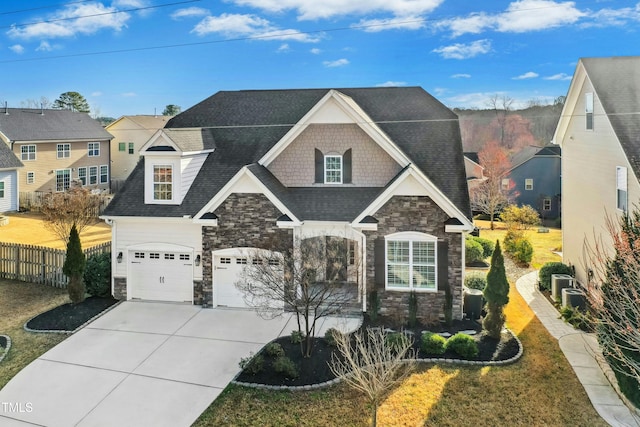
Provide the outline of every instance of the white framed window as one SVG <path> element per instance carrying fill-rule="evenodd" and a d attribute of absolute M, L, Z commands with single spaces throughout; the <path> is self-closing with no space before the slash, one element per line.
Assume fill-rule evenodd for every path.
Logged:
<path fill-rule="evenodd" d="M 385 237 L 386 288 L 396 290 L 437 291 L 437 238 L 423 233 L 407 232 L 392 234 Z"/>
<path fill-rule="evenodd" d="M 58 159 L 69 158 L 70 156 L 70 144 L 68 143 L 64 143 L 60 144 L 57 144 L 57 157 Z"/>
<path fill-rule="evenodd" d="M 508 178 L 503 178 L 501 181 L 501 189 L 505 191 L 509 189 L 510 183 L 510 179 Z"/>
<path fill-rule="evenodd" d="M 594 98 L 592 92 L 587 92 L 589 93 L 585 93 L 585 113 L 586 121 L 585 125 L 586 130 L 593 130 L 594 126 Z"/>
<path fill-rule="evenodd" d="M 36 145 L 22 145 L 21 148 L 21 160 L 24 161 L 31 161 L 36 160 Z"/>
<path fill-rule="evenodd" d="M 35 182 L 35 172 L 31 171 L 28 171 L 26 177 L 27 184 L 34 184 Z"/>
<path fill-rule="evenodd" d="M 525 187 L 524 185 L 525 190 L 533 190 L 533 179 L 529 178 L 527 179 L 525 179 Z"/>
<path fill-rule="evenodd" d="M 108 183 L 109 179 L 109 175 L 108 166 L 106 165 L 101 165 L 100 168 L 100 182 L 101 184 Z"/>
<path fill-rule="evenodd" d="M 78 170 L 78 179 L 81 183 L 83 186 L 87 185 L 87 168 L 85 167 L 79 167 Z"/>
<path fill-rule="evenodd" d="M 627 167 L 616 166 L 616 189 L 617 209 L 622 211 L 627 212 L 628 206 L 627 183 Z"/>
<path fill-rule="evenodd" d="M 135 154 L 134 145 L 134 143 L 133 142 L 129 142 L 128 145 L 128 154 Z"/>
<path fill-rule="evenodd" d="M 544 198 L 543 201 L 543 210 L 546 211 L 550 211 L 552 207 L 552 202 L 551 198 Z"/>
<path fill-rule="evenodd" d="M 173 200 L 173 165 L 153 165 L 153 196 L 154 200 Z"/>
<path fill-rule="evenodd" d="M 342 184 L 343 172 L 343 163 L 341 155 L 324 155 L 324 184 Z"/>
<path fill-rule="evenodd" d="M 88 168 L 89 172 L 89 179 L 88 181 L 90 185 L 95 185 L 97 184 L 98 174 L 98 167 L 96 166 L 92 166 Z"/>
<path fill-rule="evenodd" d="M 70 169 L 60 169 L 55 171 L 56 177 L 56 192 L 62 192 L 68 190 L 70 185 L 71 177 L 71 173 Z"/>
<path fill-rule="evenodd" d="M 126 149 L 126 143 L 124 142 L 119 142 L 118 145 L 118 151 L 120 152 L 124 152 Z"/>
<path fill-rule="evenodd" d="M 95 157 L 100 156 L 100 143 L 98 142 L 91 142 L 89 143 L 88 144 L 88 157 Z"/>
<path fill-rule="evenodd" d="M 4 199 L 5 197 L 5 182 L 1 181 L 0 182 L 0 199 Z"/>

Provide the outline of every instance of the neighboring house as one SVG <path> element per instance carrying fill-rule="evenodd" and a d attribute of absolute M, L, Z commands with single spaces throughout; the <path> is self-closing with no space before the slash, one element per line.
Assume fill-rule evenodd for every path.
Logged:
<path fill-rule="evenodd" d="M 20 192 L 54 192 L 68 190 L 71 180 L 77 180 L 88 187 L 104 190 L 109 188 L 110 165 L 109 142 L 112 137 L 98 122 L 85 113 L 75 112 L 68 110 L 0 108 L 0 138 L 22 162 L 24 166 L 18 182 Z"/>
<path fill-rule="evenodd" d="M 469 189 L 470 191 L 485 180 L 484 173 L 484 169 L 479 163 L 479 158 L 477 152 L 464 152 L 464 161 L 466 177 Z"/>
<path fill-rule="evenodd" d="M 0 213 L 15 211 L 19 210 L 19 170 L 23 165 L 6 144 L 0 144 Z"/>
<path fill-rule="evenodd" d="M 611 248 L 611 240 L 606 230 L 606 218 L 610 216 L 614 221 L 624 212 L 637 205 L 640 199 L 640 139 L 640 122 L 638 115 L 640 108 L 640 57 L 613 57 L 609 58 L 583 58 L 579 60 L 553 140 L 562 147 L 562 197 L 563 261 L 575 267 L 577 280 L 584 286 L 588 285 L 591 277 L 589 270 L 593 268 L 585 258 L 585 242 L 593 243 L 595 239 L 603 238 L 602 243 Z"/>
<path fill-rule="evenodd" d="M 164 128 L 171 116 L 145 115 L 134 115 L 130 116 L 122 116 L 104 128 L 113 136 L 110 146 L 111 158 L 111 178 L 112 188 L 116 191 L 126 179 L 135 167 L 140 157 L 139 152 L 140 149 L 158 129 Z"/>
<path fill-rule="evenodd" d="M 554 219 L 560 217 L 561 187 L 561 148 L 556 145 L 541 147 L 527 147 L 512 157 L 511 162 L 512 166 L 508 174 L 514 185 L 514 190 L 517 194 L 515 201 L 518 205 L 531 205 L 540 215 L 541 219 Z"/>
<path fill-rule="evenodd" d="M 113 292 L 117 298 L 180 301 L 201 304 L 204 299 L 215 306 L 245 307 L 245 301 L 235 285 L 248 259 L 247 247 L 262 251 L 277 250 L 273 242 L 285 242 L 285 251 L 307 238 L 342 239 L 351 267 L 345 277 L 362 309 L 366 310 L 368 291 L 377 290 L 383 314 L 406 315 L 411 289 L 417 292 L 419 318 L 435 320 L 442 314 L 446 287 L 451 287 L 455 317 L 461 317 L 465 234 L 473 230 L 457 116 L 420 87 L 386 88 L 279 90 L 219 92 L 175 117 L 142 147 L 142 159 L 102 216 L 112 226 Z M 323 272 L 318 272 L 315 280 L 322 280 Z"/>

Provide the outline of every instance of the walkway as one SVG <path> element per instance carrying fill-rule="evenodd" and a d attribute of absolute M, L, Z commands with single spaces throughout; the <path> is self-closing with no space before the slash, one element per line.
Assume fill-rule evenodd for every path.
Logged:
<path fill-rule="evenodd" d="M 613 427 L 640 427 L 640 421 L 622 401 L 605 375 L 596 358 L 603 358 L 594 334 L 589 334 L 575 329 L 559 318 L 558 312 L 555 308 L 537 289 L 538 271 L 527 274 L 516 281 L 516 288 L 542 323 L 554 338 L 558 339 L 560 347 L 583 386 L 594 407 L 600 416 Z"/>

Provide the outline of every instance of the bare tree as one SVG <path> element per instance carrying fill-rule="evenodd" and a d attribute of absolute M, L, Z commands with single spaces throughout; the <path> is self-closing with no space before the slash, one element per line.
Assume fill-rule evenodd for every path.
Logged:
<path fill-rule="evenodd" d="M 516 196 L 515 185 L 512 180 L 508 178 L 508 172 L 511 167 L 510 163 L 505 152 L 495 141 L 490 141 L 478 154 L 480 164 L 484 169 L 483 171 L 485 180 L 473 188 L 470 192 L 471 203 L 473 210 L 482 212 L 490 216 L 490 228 L 494 230 L 494 216 L 498 213 L 506 206 L 510 204 Z"/>
<path fill-rule="evenodd" d="M 78 186 L 63 192 L 50 193 L 45 195 L 41 209 L 44 218 L 45 226 L 50 230 L 64 242 L 67 243 L 72 229 L 74 225 L 79 235 L 89 225 L 96 222 L 100 203 L 100 196 L 91 193 L 88 189 Z"/>
<path fill-rule="evenodd" d="M 500 145 L 505 147 L 505 142 L 507 119 L 512 109 L 513 99 L 505 95 L 494 94 L 488 101 L 488 106 L 493 110 L 496 116 L 496 120 L 499 128 L 500 134 Z"/>
<path fill-rule="evenodd" d="M 585 263 L 589 273 L 588 297 L 590 305 L 597 315 L 597 335 L 604 355 L 615 372 L 623 392 L 629 388 L 637 390 L 640 383 L 640 211 L 637 210 L 618 219 L 607 216 L 605 224 L 608 235 L 595 237 L 593 241 L 585 244 Z M 631 385 L 623 387 L 623 382 Z M 610 237 L 610 241 L 605 238 Z"/>
<path fill-rule="evenodd" d="M 380 403 L 395 387 L 411 374 L 416 362 L 411 340 L 402 333 L 399 340 L 390 340 L 387 333 L 380 328 L 375 329 L 366 329 L 354 334 L 333 333 L 340 356 L 333 354 L 330 366 L 331 371 L 351 387 L 365 394 L 371 406 L 372 412 L 372 427 L 377 426 L 377 411 Z"/>
<path fill-rule="evenodd" d="M 243 270 L 241 278 L 235 285 L 244 295 L 245 302 L 265 318 L 273 318 L 283 314 L 283 309 L 294 312 L 296 316 L 298 330 L 304 338 L 301 344 L 301 352 L 306 358 L 311 356 L 317 321 L 322 318 L 341 313 L 347 304 L 353 302 L 357 295 L 348 290 L 355 287 L 347 278 L 347 269 L 350 263 L 347 249 L 345 245 L 346 239 L 315 237 L 294 241 L 293 247 L 283 253 L 271 251 L 249 251 L 247 267 Z"/>

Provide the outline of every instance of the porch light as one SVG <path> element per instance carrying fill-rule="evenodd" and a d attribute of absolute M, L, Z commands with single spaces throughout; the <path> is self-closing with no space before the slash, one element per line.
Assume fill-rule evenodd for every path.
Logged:
<path fill-rule="evenodd" d="M 201 256 L 199 255 L 197 255 L 195 259 L 195 265 L 198 266 L 200 265 L 201 260 Z"/>
<path fill-rule="evenodd" d="M 122 262 L 123 254 L 122 252 L 119 252 L 117 256 L 117 262 L 120 263 Z"/>

